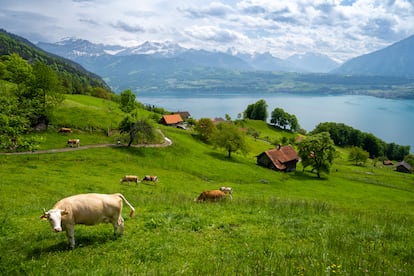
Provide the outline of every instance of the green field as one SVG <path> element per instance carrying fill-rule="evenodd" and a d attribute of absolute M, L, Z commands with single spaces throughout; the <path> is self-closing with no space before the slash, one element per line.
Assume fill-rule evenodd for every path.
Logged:
<path fill-rule="evenodd" d="M 226 153 L 197 141 L 189 131 L 159 126 L 163 133 L 173 141 L 173 145 L 165 148 L 143 148 L 107 147 L 57 153 L 14 155 L 0 155 L 0 275 L 7 275 L 273 275 L 414 275 L 414 175 L 395 172 L 393 168 L 369 162 L 364 166 L 355 166 L 347 160 L 347 149 L 340 149 L 330 174 L 318 179 L 311 173 L 303 171 L 299 162 L 297 173 L 280 173 L 257 166 L 255 156 L 272 145 L 249 137 L 250 152 L 246 155 L 234 154 L 231 160 L 226 157 Z M 65 233 L 54 234 L 48 222 L 39 220 L 43 208 L 49 209 L 61 198 L 75 194 L 92 192 L 103 193 L 121 192 L 136 209 L 136 216 L 130 219 L 128 207 L 124 205 L 125 236 L 114 238 L 112 225 L 75 226 L 76 248 L 67 251 Z M 54 128 L 42 134 L 44 141 L 39 149 L 63 148 L 69 136 L 81 137 L 81 144 L 113 143 L 119 137 L 117 133 L 108 134 L 124 116 L 113 103 L 82 96 L 70 96 L 63 107 L 55 113 L 54 126 L 69 126 L 76 129 L 72 134 L 57 134 Z M 230 186 L 234 189 L 233 200 L 216 203 L 195 203 L 194 199 L 204 190 L 217 189 L 221 186 Z M 124 174 L 156 175 L 160 178 L 158 184 L 119 185 L 119 180 Z M 271 140 L 277 140 L 287 134 L 275 131 L 257 122 L 247 122 L 244 127 L 256 129 Z M 143 116 L 150 116 L 146 111 L 140 111 Z"/>

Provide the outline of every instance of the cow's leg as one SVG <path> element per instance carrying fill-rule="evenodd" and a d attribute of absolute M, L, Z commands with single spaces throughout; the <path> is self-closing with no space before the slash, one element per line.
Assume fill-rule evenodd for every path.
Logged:
<path fill-rule="evenodd" d="M 71 250 L 72 249 L 75 247 L 74 228 L 74 225 L 72 225 L 66 228 L 66 233 L 68 240 L 68 246 Z"/>
<path fill-rule="evenodd" d="M 123 235 L 124 231 L 124 220 L 121 215 L 119 215 L 118 220 L 113 223 L 114 229 L 114 235 L 118 234 L 117 233 L 118 227 L 119 229 L 119 234 L 122 235 Z"/>

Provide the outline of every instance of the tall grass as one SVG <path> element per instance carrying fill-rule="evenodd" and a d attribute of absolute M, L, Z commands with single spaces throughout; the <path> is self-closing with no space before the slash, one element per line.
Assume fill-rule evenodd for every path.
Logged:
<path fill-rule="evenodd" d="M 283 174 L 265 169 L 255 164 L 254 152 L 245 156 L 237 154 L 231 159 L 225 158 L 226 154 L 197 141 L 186 131 L 162 127 L 163 132 L 175 142 L 170 148 L 101 148 L 61 153 L 18 155 L 0 155 L 0 275 L 111 275 L 115 274 L 150 275 L 360 275 L 412 275 L 414 271 L 413 255 L 414 243 L 412 236 L 414 228 L 414 177 L 379 166 L 356 167 L 348 163 L 345 157 L 338 158 L 330 175 L 321 181 L 299 167 L 296 173 Z M 50 209 L 57 200 L 70 195 L 91 192 L 109 193 L 122 192 L 135 207 L 137 215 L 133 218 L 128 217 L 128 206 L 123 212 L 125 220 L 125 236 L 113 237 L 111 225 L 103 224 L 91 227 L 79 225 L 75 227 L 76 248 L 67 251 L 65 234 L 54 234 L 48 223 L 39 219 L 43 208 Z M 197 204 L 193 201 L 203 190 L 216 189 L 222 185 L 234 187 L 233 201 Z M 158 174 L 159 184 L 120 185 L 119 180 L 124 174 Z M 257 149 L 268 148 L 267 144 L 257 144 Z"/>

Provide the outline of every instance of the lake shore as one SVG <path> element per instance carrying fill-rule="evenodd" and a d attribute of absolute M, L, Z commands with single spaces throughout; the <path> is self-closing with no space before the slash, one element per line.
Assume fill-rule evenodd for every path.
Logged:
<path fill-rule="evenodd" d="M 164 108 L 170 111 L 188 111 L 194 119 L 205 118 L 225 117 L 227 113 L 233 120 L 241 117 L 247 106 L 261 99 L 265 100 L 268 105 L 269 121 L 271 112 L 278 107 L 282 108 L 290 114 L 295 114 L 301 127 L 308 131 L 313 130 L 317 124 L 324 122 L 332 122 L 343 123 L 361 131 L 371 133 L 388 143 L 392 142 L 404 146 L 409 145 L 411 153 L 414 149 L 414 139 L 412 135 L 414 131 L 414 100 L 381 98 L 363 95 L 341 95 L 337 96 L 315 95 L 302 95 L 283 93 L 258 93 L 252 94 L 238 93 L 191 93 L 158 92 L 154 93 L 137 93 L 137 100 L 145 104 L 153 105 Z"/>

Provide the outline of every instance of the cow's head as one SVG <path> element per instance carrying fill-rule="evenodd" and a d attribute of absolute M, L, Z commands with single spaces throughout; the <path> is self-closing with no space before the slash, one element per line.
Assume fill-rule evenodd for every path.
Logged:
<path fill-rule="evenodd" d="M 230 187 L 220 187 L 220 191 L 222 191 L 228 194 L 232 194 L 232 188 Z"/>
<path fill-rule="evenodd" d="M 56 232 L 60 232 L 62 231 L 61 222 L 62 216 L 66 215 L 69 213 L 65 210 L 57 209 L 53 209 L 46 212 L 45 209 L 43 214 L 40 218 L 44 220 L 48 220 L 50 222 L 52 229 Z"/>

